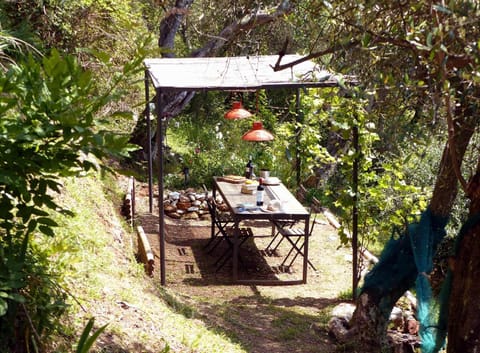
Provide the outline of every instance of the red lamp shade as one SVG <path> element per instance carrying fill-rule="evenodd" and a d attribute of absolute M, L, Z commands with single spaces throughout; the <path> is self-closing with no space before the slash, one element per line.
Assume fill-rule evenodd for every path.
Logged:
<path fill-rule="evenodd" d="M 225 119 L 232 120 L 248 118 L 252 116 L 250 112 L 243 108 L 242 103 L 238 101 L 236 101 L 232 103 L 232 109 L 230 110 L 224 115 Z"/>
<path fill-rule="evenodd" d="M 251 130 L 250 130 L 242 136 L 242 140 L 249 141 L 259 142 L 266 141 L 270 141 L 274 139 L 274 136 L 268 131 L 264 129 L 263 130 L 263 125 L 261 121 L 255 121 Z"/>

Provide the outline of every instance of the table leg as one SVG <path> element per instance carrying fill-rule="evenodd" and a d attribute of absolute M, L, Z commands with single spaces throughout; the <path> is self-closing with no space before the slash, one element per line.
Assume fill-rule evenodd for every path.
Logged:
<path fill-rule="evenodd" d="M 233 281 L 236 282 L 238 281 L 238 267 L 239 247 L 239 231 L 240 233 L 239 226 L 239 222 L 235 219 L 234 228 L 233 251 L 232 265 L 233 269 Z"/>
<path fill-rule="evenodd" d="M 212 218 L 211 231 L 211 239 L 213 239 L 215 235 L 215 216 L 216 212 L 213 212 Z M 216 205 L 216 190 L 215 183 L 213 183 L 212 188 L 212 195 L 213 205 Z"/>

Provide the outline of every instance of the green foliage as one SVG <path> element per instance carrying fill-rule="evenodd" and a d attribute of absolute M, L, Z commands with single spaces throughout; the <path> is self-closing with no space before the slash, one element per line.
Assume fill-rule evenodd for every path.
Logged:
<path fill-rule="evenodd" d="M 113 55 L 117 49 L 122 52 L 116 55 L 128 55 L 127 50 L 132 51 L 132 40 L 147 33 L 142 30 L 142 7 L 129 1 L 117 0 L 115 2 L 102 0 L 93 1 L 89 0 L 74 1 L 70 0 L 46 0 L 41 2 L 33 0 L 21 0 L 13 2 L 6 2 L 0 6 L 0 12 L 5 19 L 8 28 L 17 29 L 23 27 L 27 28 L 28 32 L 37 34 L 41 42 L 39 46 L 45 48 L 56 48 L 74 53 L 85 49 L 103 51 Z"/>
<path fill-rule="evenodd" d="M 15 54 L 22 53 L 25 49 L 26 51 L 30 50 L 35 51 L 37 50 L 27 42 L 21 39 L 16 37 L 12 34 L 5 30 L 0 27 L 0 69 L 6 70 L 9 64 L 15 63 Z"/>
<path fill-rule="evenodd" d="M 321 90 L 302 96 L 302 122 L 297 124 L 297 129 L 300 133 L 300 142 L 302 169 L 302 179 L 314 174 L 318 180 L 319 190 L 311 190 L 309 193 L 321 200 L 322 204 L 333 209 L 342 220 L 342 226 L 346 229 L 340 231 L 344 243 L 351 241 L 346 235 L 351 232 L 351 222 L 355 195 L 359 212 L 359 232 L 363 246 L 376 241 L 381 236 L 382 242 L 390 236 L 393 227 L 400 227 L 416 217 L 426 205 L 426 198 L 431 190 L 422 184 L 413 184 L 406 173 L 415 165 L 406 158 L 396 157 L 391 153 L 382 153 L 375 116 L 365 111 L 366 101 L 356 94 L 349 99 L 331 95 L 336 91 Z M 359 161 L 359 179 L 356 193 L 353 184 L 353 165 L 356 160 Z M 355 125 L 359 132 L 359 153 L 354 150 L 352 132 Z M 290 127 L 290 136 L 295 132 L 293 123 Z"/>
<path fill-rule="evenodd" d="M 80 171 L 94 168 L 95 164 L 90 156 L 101 158 L 108 153 L 119 153 L 127 141 L 127 136 L 121 136 L 102 130 L 95 120 L 95 114 L 114 97 L 111 93 L 102 94 L 96 91 L 91 75 L 80 68 L 71 57 L 63 59 L 54 51 L 51 56 L 43 58 L 40 63 L 30 56 L 26 62 L 13 67 L 0 78 L 1 103 L 0 142 L 2 166 L 3 172 L 0 178 L 0 189 L 3 195 L 0 205 L 1 228 L 12 231 L 20 219 L 24 227 L 30 232 L 36 228 L 48 235 L 52 235 L 48 229 L 56 225 L 45 217 L 44 207 L 58 209 L 49 191 L 58 192 L 60 185 L 57 180 L 59 176 L 74 175 Z"/>
<path fill-rule="evenodd" d="M 105 329 L 107 325 L 102 326 L 90 335 L 93 329 L 94 323 L 94 318 L 90 318 L 88 322 L 84 329 L 80 338 L 77 346 L 76 353 L 88 353 L 93 344 L 98 337 Z"/>
<path fill-rule="evenodd" d="M 52 237 L 57 223 L 51 216 L 51 212 L 60 212 L 67 215 L 72 213 L 61 207 L 55 200 L 55 194 L 61 191 L 60 177 L 77 175 L 98 167 L 97 160 L 114 155 L 120 156 L 129 151 L 128 136 L 106 131 L 96 117 L 105 106 L 122 96 L 114 84 L 133 74 L 137 68 L 133 63 L 112 81 L 112 88 L 105 92 L 99 91 L 91 74 L 81 68 L 73 57 L 63 57 L 56 51 L 42 58 L 27 57 L 0 74 L 0 157 L 2 168 L 0 179 L 0 326 L 0 341 L 3 347 L 31 346 L 41 351 L 42 337 L 56 328 L 58 319 L 65 309 L 65 293 L 58 287 L 56 275 L 49 265 L 48 255 L 35 247 L 31 240 L 35 237 L 47 236 Z"/>
<path fill-rule="evenodd" d="M 40 351 L 44 343 L 43 338 L 56 331 L 60 325 L 59 319 L 67 308 L 66 299 L 67 295 L 59 285 L 58 275 L 50 266 L 49 252 L 40 249 L 34 246 L 27 247 L 28 236 L 23 239 L 19 237 L 7 237 L 3 236 L 0 242 L 1 247 L 0 254 L 0 277 L 2 313 L 0 317 L 0 346 L 9 351 L 15 351 L 24 347 L 31 347 L 32 351 Z"/>
<path fill-rule="evenodd" d="M 230 174 L 243 175 L 247 161 L 252 156 L 257 176 L 261 167 L 270 167 L 275 176 L 284 164 L 285 154 L 281 147 L 282 139 L 264 143 L 248 142 L 241 140 L 242 135 L 250 129 L 254 119 L 262 121 L 265 128 L 276 134 L 276 116 L 269 110 L 270 102 L 264 92 L 257 92 L 244 100 L 244 106 L 256 115 L 252 118 L 236 121 L 230 121 L 222 118 L 226 111 L 230 109 L 231 101 L 225 102 L 221 94 L 215 93 L 200 94 L 195 97 L 190 107 L 186 112 L 169 123 L 167 131 L 167 145 L 173 149 L 166 157 L 167 185 L 171 187 L 179 187 L 183 185 L 182 169 L 188 166 L 190 175 L 189 186 L 210 185 L 212 175 L 221 175 Z M 254 108 L 258 99 L 258 111 Z"/>

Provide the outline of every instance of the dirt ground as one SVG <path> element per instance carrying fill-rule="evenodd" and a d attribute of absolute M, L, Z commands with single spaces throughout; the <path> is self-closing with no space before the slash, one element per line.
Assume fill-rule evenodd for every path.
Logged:
<path fill-rule="evenodd" d="M 210 238 L 210 220 L 175 220 L 165 216 L 166 254 L 166 275 L 167 287 L 176 293 L 183 303 L 195 308 L 196 318 L 240 344 L 244 350 L 253 353 L 274 352 L 278 353 L 295 352 L 336 352 L 336 347 L 325 329 L 331 309 L 342 301 L 338 297 L 351 289 L 351 250 L 340 246 L 339 238 L 334 228 L 320 216 L 317 220 L 310 242 L 309 258 L 317 270 L 308 267 L 307 284 L 265 286 L 232 284 L 232 267 L 229 261 L 218 270 L 215 263 L 225 249 L 225 241 L 209 253 L 206 246 Z M 239 268 L 239 278 L 285 280 L 300 279 L 302 271 L 300 256 L 288 271 L 279 266 L 289 248 L 283 246 L 273 255 L 263 251 L 270 240 L 271 228 L 268 224 L 251 223 L 254 234 L 266 236 L 251 238 L 241 247 L 242 264 Z M 138 222 L 144 229 L 155 252 L 155 276 L 159 276 L 158 208 L 155 207 L 154 215 L 148 214 L 148 188 L 144 185 L 137 186 L 136 207 Z"/>

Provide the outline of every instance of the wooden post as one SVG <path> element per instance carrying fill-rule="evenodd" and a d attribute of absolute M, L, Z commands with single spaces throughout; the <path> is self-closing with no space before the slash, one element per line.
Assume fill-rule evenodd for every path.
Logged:
<path fill-rule="evenodd" d="M 135 189 L 134 178 L 130 177 L 128 184 L 127 190 L 123 206 L 123 214 L 124 212 L 126 218 L 129 222 L 132 227 L 134 226 L 135 216 Z"/>

